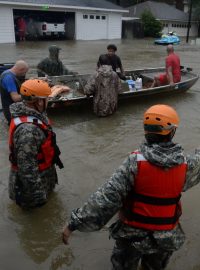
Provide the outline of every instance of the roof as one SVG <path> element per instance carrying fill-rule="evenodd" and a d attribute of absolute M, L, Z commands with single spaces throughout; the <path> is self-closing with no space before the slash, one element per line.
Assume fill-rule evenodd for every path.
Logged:
<path fill-rule="evenodd" d="M 0 0 L 0 4 L 18 5 L 31 6 L 40 6 L 59 7 L 64 7 L 72 9 L 77 9 L 77 8 L 81 9 L 104 10 L 111 10 L 117 12 L 127 12 L 127 10 L 117 5 L 112 3 L 105 0 L 20 0 Z"/>
<path fill-rule="evenodd" d="M 122 15 L 125 16 L 137 18 L 140 17 L 142 13 L 146 10 L 149 10 L 153 15 L 156 19 L 162 20 L 181 21 L 188 21 L 188 14 L 184 12 L 179 10 L 172 6 L 162 2 L 163 3 L 159 2 L 147 1 L 145 2 L 131 6 L 127 8 L 129 10 L 129 14 Z"/>

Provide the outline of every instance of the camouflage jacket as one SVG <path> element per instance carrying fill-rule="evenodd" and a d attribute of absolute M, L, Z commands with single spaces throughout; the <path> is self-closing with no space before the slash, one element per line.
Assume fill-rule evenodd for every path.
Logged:
<path fill-rule="evenodd" d="M 119 210 L 123 209 L 123 202 L 134 185 L 134 177 L 137 173 L 137 165 L 136 154 L 132 153 L 128 157 L 107 182 L 94 193 L 82 207 L 72 211 L 71 217 L 68 223 L 70 229 L 82 231 L 93 231 L 101 229 Z M 115 239 L 132 239 L 134 246 L 142 252 L 147 253 L 157 252 L 161 248 L 173 251 L 179 249 L 184 242 L 185 238 L 184 234 L 179 223 L 173 230 L 167 231 L 157 231 L 151 232 L 147 230 L 131 227 L 125 224 L 120 219 L 110 226 L 110 235 Z M 200 182 L 200 150 L 196 150 L 195 154 L 191 156 L 184 156 L 182 148 L 179 144 L 167 143 L 154 144 L 149 145 L 145 142 L 141 144 L 140 149 L 139 149 L 146 159 L 157 166 L 168 167 L 172 167 L 182 163 L 183 163 L 186 158 L 187 164 L 187 170 L 183 192 Z M 152 242 L 152 235 L 154 240 Z"/>
<path fill-rule="evenodd" d="M 57 76 L 64 75 L 73 74 L 73 72 L 70 72 L 63 64 L 61 60 L 57 59 L 52 59 L 49 57 L 48 57 L 44 59 L 37 65 L 38 72 L 38 76 L 42 77 L 46 75 L 51 76 Z"/>
<path fill-rule="evenodd" d="M 105 66 L 101 66 L 89 80 L 85 86 L 84 89 L 84 93 L 87 95 L 93 95 L 93 108 L 95 113 L 99 116 L 106 116 L 112 114 L 117 108 L 118 99 L 118 95 L 121 90 L 121 84 L 118 75 L 113 71 L 111 66 L 103 65 Z"/>
<path fill-rule="evenodd" d="M 9 197 L 14 200 L 22 206 L 27 208 L 32 207 L 43 204 L 47 201 L 48 195 L 54 188 L 57 181 L 57 175 L 56 170 L 54 165 L 51 167 L 41 172 L 39 172 L 37 156 L 40 148 L 46 137 L 43 130 L 34 124 L 28 123 L 24 123 L 19 125 L 16 129 L 14 133 L 13 139 L 14 149 L 14 154 L 17 161 L 18 170 L 17 172 L 11 168 L 10 172 L 9 181 Z M 10 109 L 12 117 L 29 116 L 34 116 L 42 121 L 47 124 L 48 120 L 45 114 L 42 114 L 34 110 L 25 106 L 23 102 L 19 102 L 11 105 Z M 16 191 L 16 188 L 21 189 Z"/>

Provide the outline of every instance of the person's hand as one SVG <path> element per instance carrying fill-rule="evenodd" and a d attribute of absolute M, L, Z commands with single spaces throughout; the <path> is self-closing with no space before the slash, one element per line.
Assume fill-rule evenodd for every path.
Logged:
<path fill-rule="evenodd" d="M 174 82 L 170 82 L 170 86 L 173 87 L 175 86 L 175 83 Z"/>
<path fill-rule="evenodd" d="M 63 229 L 62 236 L 62 240 L 65 245 L 69 244 L 68 243 L 69 238 L 72 233 L 72 232 L 68 227 L 66 224 L 65 227 Z"/>

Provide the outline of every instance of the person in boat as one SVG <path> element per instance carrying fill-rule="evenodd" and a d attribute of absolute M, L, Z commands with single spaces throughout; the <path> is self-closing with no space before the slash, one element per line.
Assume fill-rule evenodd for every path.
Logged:
<path fill-rule="evenodd" d="M 14 103 L 10 106 L 11 116 L 12 117 L 9 132 L 9 141 L 10 155 L 9 157 L 11 165 L 9 180 L 9 195 L 10 199 L 15 201 L 17 205 L 24 209 L 28 209 L 41 206 L 47 202 L 49 195 L 54 189 L 58 181 L 55 165 L 59 165 L 59 169 L 64 167 L 59 157 L 60 151 L 56 143 L 56 136 L 52 129 L 52 128 L 46 115 L 47 99 L 51 93 L 51 89 L 46 81 L 35 79 L 29 79 L 22 84 L 20 91 L 23 102 Z"/>
<path fill-rule="evenodd" d="M 22 60 L 18 60 L 13 67 L 3 72 L 0 77 L 0 89 L 2 106 L 4 115 L 9 125 L 11 119 L 9 107 L 12 103 L 21 101 L 21 96 L 19 92 L 20 88 L 22 82 L 24 82 L 26 73 L 27 73 L 29 68 L 27 63 Z"/>
<path fill-rule="evenodd" d="M 41 61 L 37 66 L 37 70 L 39 78 L 40 77 L 45 77 L 46 75 L 51 76 L 70 75 L 75 75 L 78 73 L 70 71 L 67 69 L 59 58 L 59 53 L 61 49 L 61 48 L 56 45 L 52 45 L 50 46 L 49 47 L 49 56 Z"/>
<path fill-rule="evenodd" d="M 112 70 L 112 66 L 111 66 L 107 55 L 101 55 L 99 59 L 99 67 L 97 71 L 91 77 L 86 84 L 84 88 L 84 93 L 88 96 L 93 95 L 93 109 L 95 114 L 102 117 L 110 115 L 114 113 L 117 109 L 118 99 L 118 95 L 121 90 L 121 83 L 117 74 L 117 73 Z"/>
<path fill-rule="evenodd" d="M 174 48 L 171 44 L 167 46 L 167 53 L 168 55 L 165 60 L 166 69 L 166 73 L 162 74 L 159 74 L 154 77 L 154 79 L 153 83 L 151 87 L 161 86 L 171 84 L 169 85 L 174 86 L 174 84 L 180 82 L 181 80 L 181 76 L 180 59 L 178 55 L 174 53 Z"/>
<path fill-rule="evenodd" d="M 117 72 L 117 73 L 120 78 L 120 79 L 125 80 L 126 80 L 126 78 L 124 72 L 124 71 L 120 57 L 117 54 L 116 56 L 117 46 L 114 44 L 109 44 L 107 47 L 107 54 L 109 62 L 109 63 L 112 67 L 113 71 Z M 100 67 L 100 63 L 98 59 L 97 66 L 98 67 Z"/>
<path fill-rule="evenodd" d="M 150 107 L 144 114 L 143 122 L 144 126 L 145 141 L 140 145 L 139 149 L 132 152 L 118 169 L 107 182 L 102 185 L 95 193 L 90 196 L 88 200 L 83 206 L 72 211 L 71 216 L 64 227 L 62 236 L 64 244 L 68 244 L 69 239 L 72 233 L 76 230 L 84 232 L 98 231 L 119 211 L 118 219 L 110 228 L 110 236 L 116 241 L 114 247 L 111 258 L 113 270 L 130 270 L 137 269 L 140 262 L 143 269 L 148 270 L 165 269 L 173 252 L 179 249 L 183 244 L 185 240 L 185 235 L 181 227 L 179 220 L 182 213 L 181 208 L 181 193 L 189 189 L 200 182 L 200 149 L 196 150 L 195 154 L 186 156 L 183 151 L 182 146 L 172 141 L 179 123 L 179 117 L 176 111 L 172 107 L 161 104 Z"/>

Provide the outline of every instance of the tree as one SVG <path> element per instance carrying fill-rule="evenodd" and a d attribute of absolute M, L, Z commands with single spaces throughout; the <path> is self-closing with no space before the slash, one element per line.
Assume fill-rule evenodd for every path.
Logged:
<path fill-rule="evenodd" d="M 137 4 L 147 1 L 148 0 L 106 0 L 108 1 L 121 6 L 123 7 L 127 7 Z M 168 4 L 172 4 L 172 5 L 174 4 L 174 0 L 150 0 L 152 1 L 163 2 Z M 179 2 L 182 1 L 183 3 L 183 0 L 176 0 L 176 2 L 179 1 Z"/>
<path fill-rule="evenodd" d="M 195 18 L 199 20 L 200 22 L 200 1 L 198 0 L 192 0 L 193 2 L 194 14 Z"/>
<path fill-rule="evenodd" d="M 192 1 L 194 13 L 194 17 L 199 23 L 198 36 L 200 36 L 200 1 L 198 0 L 192 0 L 193 2 Z"/>
<path fill-rule="evenodd" d="M 153 15 L 149 10 L 145 10 L 141 15 L 141 20 L 143 24 L 144 30 L 144 35 L 147 37 L 160 37 L 161 35 L 162 27 L 162 23 L 156 19 Z"/>

